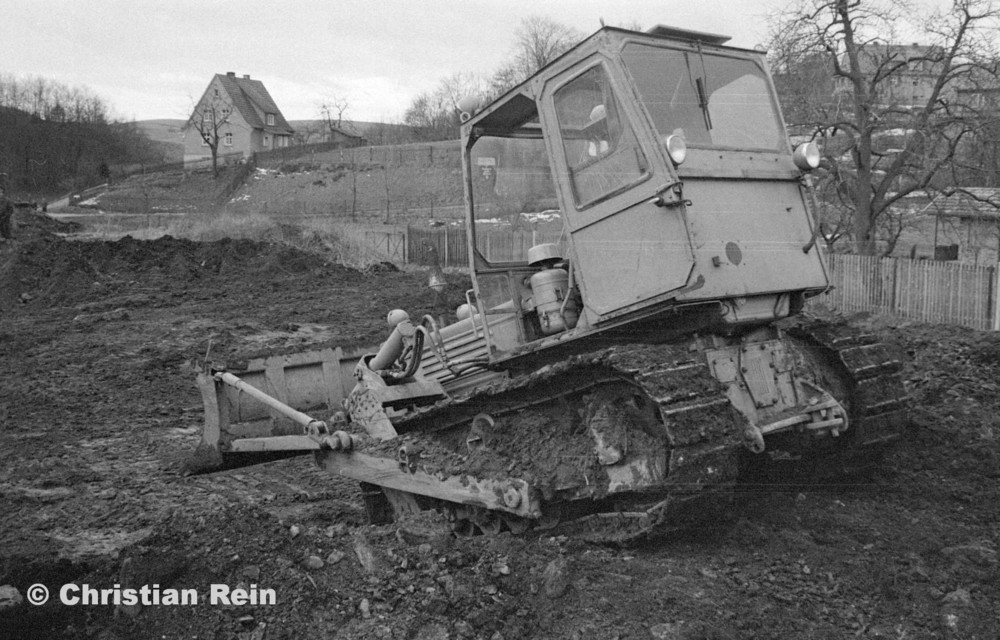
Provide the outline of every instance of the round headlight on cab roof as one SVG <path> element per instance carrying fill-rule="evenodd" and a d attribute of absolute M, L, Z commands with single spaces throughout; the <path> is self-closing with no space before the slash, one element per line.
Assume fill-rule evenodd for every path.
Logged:
<path fill-rule="evenodd" d="M 665 144 L 668 155 L 675 166 L 682 164 L 686 158 L 687 150 L 686 142 L 681 135 L 671 134 L 666 137 Z"/>
<path fill-rule="evenodd" d="M 821 158 L 818 146 L 813 142 L 808 142 L 797 145 L 793 153 L 793 161 L 797 168 L 805 172 L 812 171 L 819 167 Z"/>

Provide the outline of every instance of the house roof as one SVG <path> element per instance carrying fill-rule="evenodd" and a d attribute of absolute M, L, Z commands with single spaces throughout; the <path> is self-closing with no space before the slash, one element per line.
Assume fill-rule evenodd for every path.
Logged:
<path fill-rule="evenodd" d="M 945 217 L 983 219 L 1000 219 L 1000 188 L 966 187 L 968 188 L 952 188 L 936 193 L 907 196 L 901 204 L 908 212 Z"/>
<path fill-rule="evenodd" d="M 222 84 L 233 103 L 233 107 L 238 111 L 251 127 L 273 134 L 290 135 L 294 131 L 282 114 L 274 101 L 261 81 L 252 79 L 247 74 L 239 78 L 232 72 L 225 74 L 216 74 L 216 78 Z M 275 114 L 274 125 L 267 125 L 265 117 L 267 113 Z"/>

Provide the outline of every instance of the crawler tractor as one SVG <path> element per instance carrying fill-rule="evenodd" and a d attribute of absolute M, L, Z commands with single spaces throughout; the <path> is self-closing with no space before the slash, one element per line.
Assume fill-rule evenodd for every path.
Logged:
<path fill-rule="evenodd" d="M 207 368 L 198 379 L 207 409 L 201 458 L 232 467 L 310 450 L 328 472 L 360 481 L 367 511 L 376 522 L 422 510 L 439 509 L 461 533 L 557 529 L 600 540 L 623 541 L 724 515 L 731 505 L 740 469 L 753 462 L 832 467 L 873 461 L 905 426 L 905 398 L 897 361 L 871 336 L 800 315 L 806 300 L 829 290 L 829 278 L 806 175 L 819 163 L 811 142 L 791 149 L 763 53 L 726 46 L 727 38 L 662 26 L 643 32 L 604 27 L 486 107 L 463 101 L 462 152 L 471 287 L 455 322 L 410 318 L 402 309 L 389 312 L 391 335 L 376 353 L 308 352 L 256 360 L 238 372 Z M 522 253 L 497 244 L 484 229 L 526 213 L 558 210 L 558 242 L 538 243 Z"/>

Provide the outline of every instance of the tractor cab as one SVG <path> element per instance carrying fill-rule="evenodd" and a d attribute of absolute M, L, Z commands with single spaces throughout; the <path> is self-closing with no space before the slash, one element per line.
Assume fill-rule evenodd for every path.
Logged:
<path fill-rule="evenodd" d="M 492 353 L 517 353 L 526 345 L 617 327 L 679 309 L 712 307 L 711 315 L 735 326 L 766 324 L 800 309 L 804 297 L 827 289 L 825 264 L 814 241 L 814 224 L 807 207 L 802 177 L 816 159 L 790 149 L 763 53 L 724 46 L 725 37 L 661 27 L 645 33 L 605 27 L 476 114 L 468 113 L 463 128 L 463 161 L 476 312 L 484 317 L 504 315 L 504 330 L 485 332 Z M 532 250 L 559 256 L 557 274 L 550 261 L 531 260 Z M 544 281 L 549 292 L 540 296 L 534 283 Z"/>

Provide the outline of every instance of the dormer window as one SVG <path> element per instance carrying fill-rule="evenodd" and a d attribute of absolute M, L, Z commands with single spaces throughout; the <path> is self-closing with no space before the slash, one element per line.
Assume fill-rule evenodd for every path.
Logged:
<path fill-rule="evenodd" d="M 274 126 L 275 124 L 275 115 L 271 113 L 267 113 L 269 114 L 266 114 L 266 124 L 269 126 Z"/>

